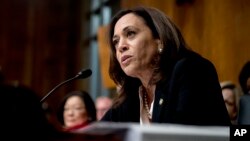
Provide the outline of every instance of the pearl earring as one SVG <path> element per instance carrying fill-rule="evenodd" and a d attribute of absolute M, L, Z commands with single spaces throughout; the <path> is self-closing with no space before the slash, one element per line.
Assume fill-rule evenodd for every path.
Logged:
<path fill-rule="evenodd" d="M 159 44 L 158 47 L 158 52 L 161 54 L 163 50 L 162 44 Z"/>
<path fill-rule="evenodd" d="M 162 53 L 162 48 L 159 48 L 159 53 Z"/>

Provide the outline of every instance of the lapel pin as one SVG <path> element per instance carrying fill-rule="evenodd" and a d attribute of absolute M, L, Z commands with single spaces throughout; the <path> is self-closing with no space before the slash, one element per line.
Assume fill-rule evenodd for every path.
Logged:
<path fill-rule="evenodd" d="M 163 99 L 161 98 L 159 102 L 159 105 L 162 105 L 163 103 Z"/>

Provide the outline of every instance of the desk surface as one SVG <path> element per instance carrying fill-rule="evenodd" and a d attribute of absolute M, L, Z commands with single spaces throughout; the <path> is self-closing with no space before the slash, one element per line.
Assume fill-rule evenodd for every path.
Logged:
<path fill-rule="evenodd" d="M 115 136 L 115 139 L 122 141 L 178 141 L 191 141 L 195 140 L 200 141 L 229 141 L 230 129 L 230 127 L 212 126 L 193 126 L 189 125 L 167 124 L 159 124 L 143 125 L 132 123 L 118 123 L 102 122 L 98 122 L 93 124 L 81 132 L 85 134 L 91 135 L 96 136 L 94 135 L 103 136 Z"/>

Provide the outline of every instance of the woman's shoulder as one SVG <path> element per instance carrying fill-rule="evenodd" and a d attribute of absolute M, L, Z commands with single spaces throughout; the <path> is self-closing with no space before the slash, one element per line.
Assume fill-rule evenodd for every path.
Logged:
<path fill-rule="evenodd" d="M 183 67 L 192 68 L 190 69 L 195 68 L 214 67 L 214 65 L 211 61 L 199 54 L 195 52 L 191 51 L 188 52 L 184 55 L 181 57 L 180 58 L 176 63 L 176 67 Z"/>
<path fill-rule="evenodd" d="M 180 58 L 176 62 L 173 68 L 173 75 L 193 75 L 198 77 L 200 73 L 201 76 L 202 75 L 207 74 L 207 76 L 213 76 L 217 75 L 217 72 L 215 67 L 213 63 L 209 60 L 196 53 L 191 53 L 193 52 L 184 55 Z"/>

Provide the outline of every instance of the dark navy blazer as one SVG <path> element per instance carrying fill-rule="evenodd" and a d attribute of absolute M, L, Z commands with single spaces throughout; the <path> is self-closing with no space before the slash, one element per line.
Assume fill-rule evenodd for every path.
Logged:
<path fill-rule="evenodd" d="M 188 125 L 215 125 L 222 126 L 231 124 L 225 105 L 222 95 L 217 73 L 215 68 L 213 64 L 208 60 L 197 54 L 193 53 L 185 56 L 178 60 L 174 66 L 171 77 L 167 80 L 159 82 L 156 87 L 154 105 L 152 118 L 152 122 L 161 123 L 190 124 Z M 140 111 L 139 96 L 138 91 L 135 91 L 133 98 L 127 98 L 122 104 L 115 108 L 111 108 L 104 116 L 101 121 L 123 122 L 140 122 Z"/>

